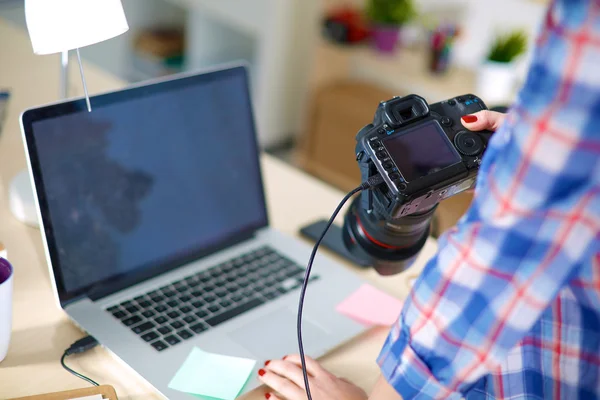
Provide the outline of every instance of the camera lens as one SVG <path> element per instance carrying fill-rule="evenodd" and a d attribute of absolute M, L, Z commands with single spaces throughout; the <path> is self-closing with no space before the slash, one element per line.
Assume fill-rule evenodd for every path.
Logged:
<path fill-rule="evenodd" d="M 390 220 L 375 210 L 369 212 L 360 204 L 360 197 L 356 197 L 345 217 L 343 231 L 343 242 L 348 251 L 361 259 L 371 259 L 374 269 L 382 276 L 392 275 L 408 269 L 412 264 L 416 256 L 422 248 L 429 235 L 430 223 L 436 206 L 422 213 L 408 215 Z"/>
<path fill-rule="evenodd" d="M 461 131 L 456 135 L 454 139 L 454 143 L 459 152 L 467 156 L 474 156 L 480 154 L 483 150 L 484 145 L 482 139 L 475 133 L 467 131 Z"/>

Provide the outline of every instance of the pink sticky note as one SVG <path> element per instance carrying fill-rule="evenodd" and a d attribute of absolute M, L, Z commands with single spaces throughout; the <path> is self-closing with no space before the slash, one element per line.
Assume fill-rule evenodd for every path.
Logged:
<path fill-rule="evenodd" d="M 362 286 L 338 305 L 336 309 L 339 313 L 343 314 L 367 326 L 379 325 L 388 326 L 392 325 L 397 320 L 402 308 L 402 302 L 395 298 L 368 284 L 363 284 Z"/>

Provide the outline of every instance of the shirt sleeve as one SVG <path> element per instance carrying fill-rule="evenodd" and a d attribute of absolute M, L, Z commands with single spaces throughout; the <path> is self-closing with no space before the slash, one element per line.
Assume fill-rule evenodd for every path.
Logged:
<path fill-rule="evenodd" d="M 561 289 L 579 273 L 580 267 L 599 252 L 600 212 L 600 80 L 597 69 L 600 64 L 600 3 L 592 1 L 565 1 L 557 2 L 550 8 L 540 33 L 528 76 L 505 122 L 493 136 L 479 172 L 475 196 L 471 207 L 455 227 L 440 238 L 438 252 L 427 264 L 408 297 L 397 323 L 392 327 L 378 359 L 382 374 L 404 399 L 463 398 L 479 378 L 498 367 L 509 351 L 528 332 Z"/>

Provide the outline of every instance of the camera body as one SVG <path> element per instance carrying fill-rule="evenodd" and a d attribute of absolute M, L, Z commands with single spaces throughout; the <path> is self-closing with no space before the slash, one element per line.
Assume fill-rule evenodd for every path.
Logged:
<path fill-rule="evenodd" d="M 482 157 L 492 133 L 488 131 L 473 132 L 464 128 L 460 120 L 462 116 L 487 109 L 481 99 L 471 94 L 464 95 L 430 105 L 421 97 L 413 94 L 405 97 L 397 97 L 379 104 L 373 122 L 361 129 L 356 137 L 356 157 L 363 182 L 379 173 L 386 183 L 364 192 L 354 199 L 344 218 L 343 241 L 348 252 L 359 259 L 369 261 L 380 275 L 392 275 L 403 271 L 410 267 L 429 237 L 431 219 L 440 201 L 474 187 Z"/>
<path fill-rule="evenodd" d="M 373 122 L 361 129 L 357 136 L 356 154 L 363 181 L 379 173 L 386 183 L 376 189 L 363 193 L 361 201 L 364 209 L 374 209 L 383 219 L 392 220 L 413 214 L 424 213 L 436 206 L 442 200 L 474 187 L 481 160 L 492 132 L 488 131 L 473 132 L 464 128 L 460 120 L 462 116 L 487 109 L 483 101 L 470 93 L 430 105 L 421 97 L 413 94 L 405 97 L 397 97 L 379 104 Z"/>

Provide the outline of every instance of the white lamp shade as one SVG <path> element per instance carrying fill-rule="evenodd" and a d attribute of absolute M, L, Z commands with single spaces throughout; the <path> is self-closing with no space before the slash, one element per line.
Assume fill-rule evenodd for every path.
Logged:
<path fill-rule="evenodd" d="M 127 31 L 128 26 L 121 0 L 25 0 L 25 13 L 27 26 L 33 49 L 35 54 L 51 54 L 88 46 L 117 36 Z"/>

